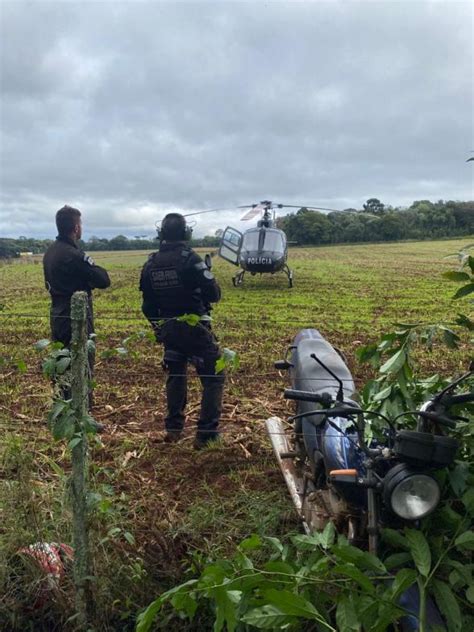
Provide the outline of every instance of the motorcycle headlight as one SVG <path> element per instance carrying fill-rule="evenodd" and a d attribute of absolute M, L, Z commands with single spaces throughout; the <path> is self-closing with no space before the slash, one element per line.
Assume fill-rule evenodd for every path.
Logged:
<path fill-rule="evenodd" d="M 439 503 L 440 497 L 440 490 L 438 484 L 434 478 L 426 474 L 414 471 L 409 468 L 404 464 L 400 464 L 389 471 L 384 481 L 384 498 L 386 503 L 392 510 L 396 514 L 400 517 L 407 520 L 418 520 L 428 515 L 436 508 Z"/>

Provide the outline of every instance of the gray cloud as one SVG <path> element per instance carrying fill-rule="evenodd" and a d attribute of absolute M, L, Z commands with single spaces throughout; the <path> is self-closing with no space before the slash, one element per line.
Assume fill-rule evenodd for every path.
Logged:
<path fill-rule="evenodd" d="M 143 234 L 151 231 L 155 220 L 167 209 L 197 209 L 251 202 L 266 198 L 338 207 L 357 206 L 373 195 L 390 204 L 406 204 L 416 199 L 467 199 L 473 196 L 472 167 L 463 163 L 473 145 L 473 5 L 459 2 L 175 3 L 141 2 L 4 2 L 0 3 L 1 66 L 0 235 L 52 235 L 54 211 L 66 202 L 83 208 L 87 234 Z M 201 217 L 196 233 L 206 233 L 231 220 L 232 214 Z"/>

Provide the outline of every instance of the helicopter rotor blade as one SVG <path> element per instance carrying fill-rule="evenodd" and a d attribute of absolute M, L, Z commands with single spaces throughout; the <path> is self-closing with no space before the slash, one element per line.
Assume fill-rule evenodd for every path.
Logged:
<path fill-rule="evenodd" d="M 228 211 L 235 210 L 236 207 L 229 207 L 227 208 L 218 208 L 201 211 L 184 214 L 183 213 L 183 217 L 187 217 L 204 214 L 209 213 L 224 211 Z"/>
<path fill-rule="evenodd" d="M 348 211 L 337 209 L 321 207 L 302 205 L 276 204 L 277 208 L 299 208 L 297 209 L 305 208 L 309 210 L 319 210 L 331 212 L 351 212 L 353 211 Z"/>
<path fill-rule="evenodd" d="M 373 218 L 379 219 L 377 216 L 371 213 L 367 213 L 362 211 L 343 209 L 334 209 L 330 208 L 320 207 L 301 205 L 296 205 L 278 204 L 277 207 L 280 208 L 296 208 L 300 209 L 304 208 L 311 211 L 325 211 L 330 212 L 351 214 L 364 215 Z"/>
<path fill-rule="evenodd" d="M 250 220 L 257 216 L 261 213 L 263 209 L 261 207 L 257 206 L 250 209 L 244 216 L 240 218 L 240 221 L 245 221 Z"/>

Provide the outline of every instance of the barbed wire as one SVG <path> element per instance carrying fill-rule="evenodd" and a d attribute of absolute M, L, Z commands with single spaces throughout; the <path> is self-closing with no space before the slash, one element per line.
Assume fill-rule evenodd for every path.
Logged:
<path fill-rule="evenodd" d="M 273 319 L 266 316 L 252 317 L 237 316 L 233 319 L 218 319 L 204 322 L 211 324 L 212 330 L 224 335 L 226 330 L 235 331 L 242 331 L 243 326 L 250 325 L 265 328 L 272 325 L 290 325 L 305 329 L 331 328 L 332 332 L 339 334 L 350 334 L 357 339 L 358 334 L 372 330 L 373 322 L 363 321 L 352 321 L 346 326 L 329 321 L 324 322 L 320 321 L 315 323 L 316 318 L 298 319 Z M 121 316 L 98 314 L 94 314 L 93 318 L 96 323 L 102 321 L 139 322 L 149 327 L 151 323 L 143 316 Z M 13 318 L 44 320 L 50 322 L 51 315 L 13 312 L 8 313 L 0 312 L 0 319 L 7 320 Z M 418 322 L 410 324 L 420 328 L 434 326 L 431 322 Z M 176 316 L 166 318 L 157 318 L 157 322 L 165 322 L 176 320 Z M 71 320 L 70 316 L 54 316 L 54 320 Z M 353 330 L 359 327 L 359 331 Z M 447 324 L 453 324 L 446 321 Z"/>
<path fill-rule="evenodd" d="M 127 367 L 114 367 L 114 372 L 122 372 L 129 376 L 136 377 L 140 377 L 145 380 L 150 379 L 150 372 L 145 372 L 136 370 L 131 372 Z M 197 380 L 201 378 L 214 378 L 219 376 L 219 374 L 176 373 L 172 373 L 170 377 L 184 377 Z M 225 372 L 225 376 L 228 381 L 246 374 L 251 365 L 242 366 L 242 363 L 239 369 Z M 268 378 L 274 380 L 278 378 L 282 380 L 287 380 L 287 376 L 281 376 L 277 373 L 268 372 L 262 373 L 251 372 L 250 379 L 259 378 Z M 299 380 L 307 383 L 307 381 L 328 382 L 332 384 L 336 387 L 338 383 L 334 378 L 328 377 L 306 377 Z M 341 378 L 342 383 L 366 384 L 366 378 L 362 377 L 355 377 L 351 378 Z M 20 375 L 27 377 L 41 375 L 41 371 L 38 367 L 38 371 L 21 371 Z M 155 376 L 158 378 L 167 378 L 170 374 L 163 370 L 158 370 Z M 416 380 L 417 384 L 432 384 L 432 378 L 429 378 Z M 103 365 L 96 366 L 94 372 L 97 374 L 102 372 Z M 296 388 L 289 384 L 286 388 Z M 108 380 L 104 380 L 105 385 Z M 103 372 L 107 375 L 107 371 Z"/>
<path fill-rule="evenodd" d="M 144 316 L 137 315 L 127 316 L 122 314 L 111 312 L 94 313 L 94 321 L 101 320 L 119 320 L 132 322 L 137 320 L 144 323 L 149 323 L 148 319 Z M 273 319 L 265 314 L 257 316 L 248 316 L 244 319 L 240 316 L 236 317 L 240 320 L 254 321 L 255 323 L 268 324 L 291 323 L 307 323 L 308 319 L 300 319 L 296 318 L 286 319 Z M 28 313 L 22 312 L 0 312 L 0 318 L 33 318 L 50 320 L 51 316 L 48 314 Z M 202 321 L 218 325 L 225 324 L 227 320 L 231 321 L 235 319 L 224 316 L 208 321 Z M 350 326 L 359 325 L 371 326 L 370 322 L 360 320 L 358 321 L 350 321 Z M 429 322 L 417 322 L 409 323 L 418 327 L 429 326 L 434 323 Z M 157 317 L 155 321 L 165 321 L 174 320 L 178 317 Z M 71 320 L 71 316 L 54 315 L 54 319 L 64 319 Z"/>
<path fill-rule="evenodd" d="M 245 436 L 240 436 L 240 439 L 248 439 L 249 435 L 251 436 L 254 430 L 263 430 L 265 436 L 284 436 L 291 439 L 294 430 L 290 427 L 285 431 L 280 432 L 268 431 L 262 424 L 262 428 L 249 428 L 246 432 Z M 230 428 L 221 427 L 229 422 L 225 418 L 221 417 L 218 428 L 216 430 L 219 436 L 224 435 L 230 436 L 242 431 L 242 429 Z M 196 434 L 209 434 L 209 429 L 200 429 L 197 424 L 188 425 L 186 422 L 181 432 L 185 433 L 188 431 L 196 432 Z M 344 437 L 348 434 L 342 430 L 338 433 L 333 434 L 325 432 L 323 437 L 332 438 L 339 438 Z M 47 429 L 46 420 L 30 419 L 21 418 L 21 422 L 38 424 L 45 423 L 45 429 Z M 125 428 L 128 424 L 112 423 L 105 423 L 106 428 L 110 426 L 116 428 Z M 264 419 L 262 417 L 258 423 L 263 424 L 268 419 L 279 415 L 273 415 Z M 180 442 L 192 439 L 192 436 L 184 436 L 178 440 Z M 156 432 L 166 432 L 165 428 L 156 428 Z M 246 420 L 242 423 L 255 423 L 257 420 Z M 114 433 L 107 433 L 105 431 L 98 436 L 107 436 Z M 154 431 L 149 429 L 144 431 L 144 435 Z M 97 421 L 104 422 L 104 419 L 97 417 Z M 5 425 L 4 421 L 0 420 L 0 426 Z M 282 419 L 282 423 L 288 423 Z M 158 420 L 157 424 L 161 424 Z M 17 428 L 12 425 L 15 430 Z M 166 415 L 163 412 L 163 417 Z M 239 439 L 238 434 L 236 439 Z M 148 438 L 153 439 L 150 436 Z M 168 443 L 164 441 L 162 443 Z"/>

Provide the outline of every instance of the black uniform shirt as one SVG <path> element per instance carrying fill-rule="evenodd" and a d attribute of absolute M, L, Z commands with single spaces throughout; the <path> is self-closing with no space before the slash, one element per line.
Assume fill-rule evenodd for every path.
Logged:
<path fill-rule="evenodd" d="M 58 236 L 53 244 L 49 247 L 44 256 L 43 261 L 45 284 L 52 297 L 51 322 L 53 338 L 62 342 L 67 345 L 70 341 L 71 334 L 70 315 L 70 302 L 72 294 L 77 291 L 86 291 L 89 297 L 88 306 L 88 327 L 89 333 L 93 333 L 93 323 L 91 289 L 96 288 L 106 288 L 111 284 L 107 271 L 103 268 L 94 264 L 93 260 L 80 250 L 74 240 L 64 237 Z"/>
<path fill-rule="evenodd" d="M 212 273 L 199 256 L 183 242 L 170 242 L 162 241 L 159 251 L 151 255 L 141 271 L 140 288 L 143 294 L 143 312 L 149 319 L 164 318 L 170 318 L 188 313 L 203 315 L 210 311 L 210 303 L 219 302 L 221 295 L 220 289 Z"/>
<path fill-rule="evenodd" d="M 72 239 L 58 236 L 53 244 L 49 247 L 44 256 L 43 261 L 45 281 L 46 286 L 53 298 L 56 296 L 69 297 L 76 291 L 85 291 L 90 295 L 92 288 L 106 288 L 111 284 L 107 271 L 103 268 L 94 264 L 93 260 L 82 251 Z"/>

